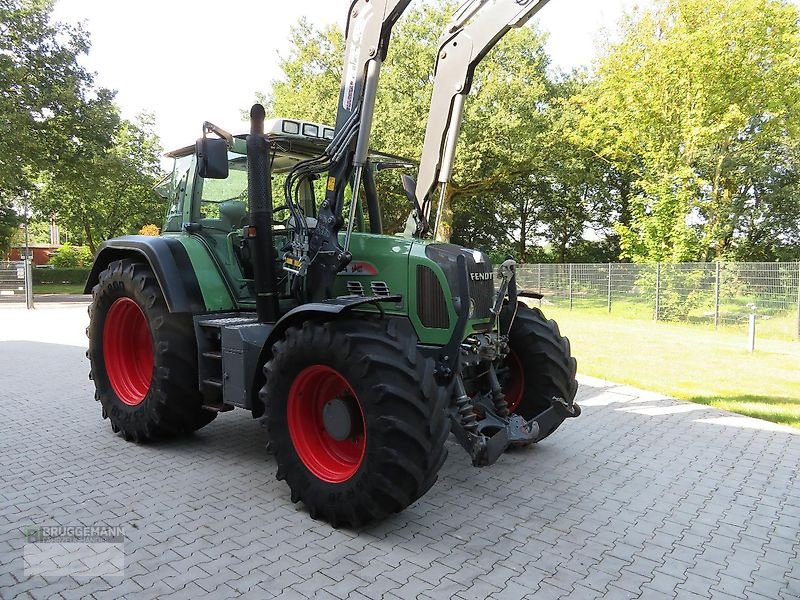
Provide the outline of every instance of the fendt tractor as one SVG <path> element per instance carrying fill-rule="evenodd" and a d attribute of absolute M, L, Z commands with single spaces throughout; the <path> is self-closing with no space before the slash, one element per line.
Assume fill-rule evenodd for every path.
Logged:
<path fill-rule="evenodd" d="M 85 288 L 91 294 L 88 358 L 103 416 L 125 439 L 137 442 L 195 431 L 236 406 L 266 420 L 268 444 L 277 464 L 277 479 L 287 481 L 293 502 L 302 501 L 312 517 L 352 527 L 403 510 L 433 486 L 446 455 L 446 440 L 451 432 L 476 466 L 491 465 L 510 448 L 531 445 L 550 435 L 567 417 L 578 417 L 576 363 L 555 322 L 519 299 L 527 294 L 516 286 L 514 259 L 502 261 L 496 274 L 486 253 L 433 240 L 441 221 L 441 199 L 431 224 L 434 189 L 448 186 L 463 110 L 476 65 L 510 28 L 524 25 L 548 0 L 473 0 L 457 10 L 441 38 L 429 117 L 416 182 L 408 173 L 416 163 L 368 149 L 381 63 L 386 57 L 391 29 L 411 0 L 353 0 L 349 7 L 344 71 L 334 128 L 294 119 L 266 120 L 263 106 L 250 109 L 250 135 L 233 135 L 208 122 L 196 144 L 171 153 L 175 170 L 156 190 L 169 203 L 163 231 L 159 237 L 126 236 L 103 243 Z M 405 234 L 384 235 L 376 176 L 390 173 L 409 199 L 409 216 Z"/>

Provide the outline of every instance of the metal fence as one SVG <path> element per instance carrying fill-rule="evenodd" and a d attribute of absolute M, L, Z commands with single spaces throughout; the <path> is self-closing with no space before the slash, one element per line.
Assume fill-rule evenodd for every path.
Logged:
<path fill-rule="evenodd" d="M 650 264 L 527 264 L 518 266 L 518 279 L 522 288 L 544 294 L 546 303 L 565 308 L 618 314 L 628 317 L 707 324 L 716 327 L 746 327 L 749 315 L 754 309 L 764 332 L 775 337 L 800 339 L 800 263 L 739 263 L 715 262 L 710 263 Z"/>
<path fill-rule="evenodd" d="M 24 261 L 16 261 L 10 262 L 4 261 L 0 261 L 0 302 L 15 302 L 26 303 L 26 266 Z"/>

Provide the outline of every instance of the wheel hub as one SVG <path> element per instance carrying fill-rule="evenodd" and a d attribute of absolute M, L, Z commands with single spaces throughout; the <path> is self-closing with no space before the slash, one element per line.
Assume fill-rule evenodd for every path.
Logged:
<path fill-rule="evenodd" d="M 341 398 L 334 398 L 326 403 L 323 408 L 323 422 L 326 432 L 334 439 L 338 441 L 342 441 L 350 437 L 353 429 L 354 414 L 350 403 Z"/>

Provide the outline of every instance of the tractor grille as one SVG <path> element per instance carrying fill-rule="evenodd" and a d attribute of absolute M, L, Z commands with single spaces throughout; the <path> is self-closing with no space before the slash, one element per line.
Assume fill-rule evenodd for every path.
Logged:
<path fill-rule="evenodd" d="M 487 319 L 492 317 L 491 310 L 494 302 L 495 292 L 493 277 L 493 268 L 489 257 L 483 253 L 451 244 L 431 244 L 426 247 L 426 255 L 442 267 L 450 287 L 450 292 L 453 297 L 458 295 L 459 283 L 459 275 L 457 263 L 457 257 L 460 255 L 464 256 L 468 272 L 469 291 L 472 308 L 470 319 Z"/>
<path fill-rule="evenodd" d="M 432 269 L 423 265 L 418 265 L 416 274 L 417 282 L 417 310 L 423 326 L 430 328 L 449 329 L 449 316 L 447 302 L 441 285 L 436 275 Z"/>
<path fill-rule="evenodd" d="M 491 316 L 491 310 L 493 306 L 495 293 L 494 283 L 491 279 L 487 281 L 469 281 L 470 298 L 474 303 L 474 311 L 471 317 L 477 319 L 482 319 Z"/>

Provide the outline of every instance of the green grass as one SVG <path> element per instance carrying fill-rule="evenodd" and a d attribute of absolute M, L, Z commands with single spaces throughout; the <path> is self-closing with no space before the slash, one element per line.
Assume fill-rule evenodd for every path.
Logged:
<path fill-rule="evenodd" d="M 797 339 L 798 319 L 797 310 L 793 308 L 780 314 L 767 314 L 763 309 L 758 314 L 757 323 L 759 337 L 780 340 L 793 341 Z M 624 298 L 615 297 L 612 302 L 612 309 L 610 316 L 617 319 L 651 321 L 654 315 L 654 308 L 651 302 L 638 297 Z M 740 303 L 723 303 L 720 307 L 720 322 L 719 331 L 743 335 L 747 335 L 749 309 Z M 606 299 L 595 296 L 583 296 L 576 295 L 573 300 L 573 312 L 607 318 L 609 314 Z M 701 307 L 691 311 L 686 320 L 675 322 L 715 332 L 713 307 Z M 553 310 L 568 311 L 569 305 L 568 299 L 560 297 L 551 299 L 549 306 Z"/>
<path fill-rule="evenodd" d="M 33 290 L 34 294 L 83 294 L 84 284 L 38 284 L 34 283 Z"/>
<path fill-rule="evenodd" d="M 786 339 L 772 339 L 757 334 L 768 327 L 759 323 L 757 328 L 756 351 L 752 354 L 747 351 L 746 328 L 722 328 L 718 331 L 702 326 L 656 322 L 574 310 L 544 304 L 543 309 L 548 317 L 557 319 L 563 334 L 568 336 L 581 373 L 595 377 L 621 383 L 746 415 L 800 428 L 800 342 Z"/>

